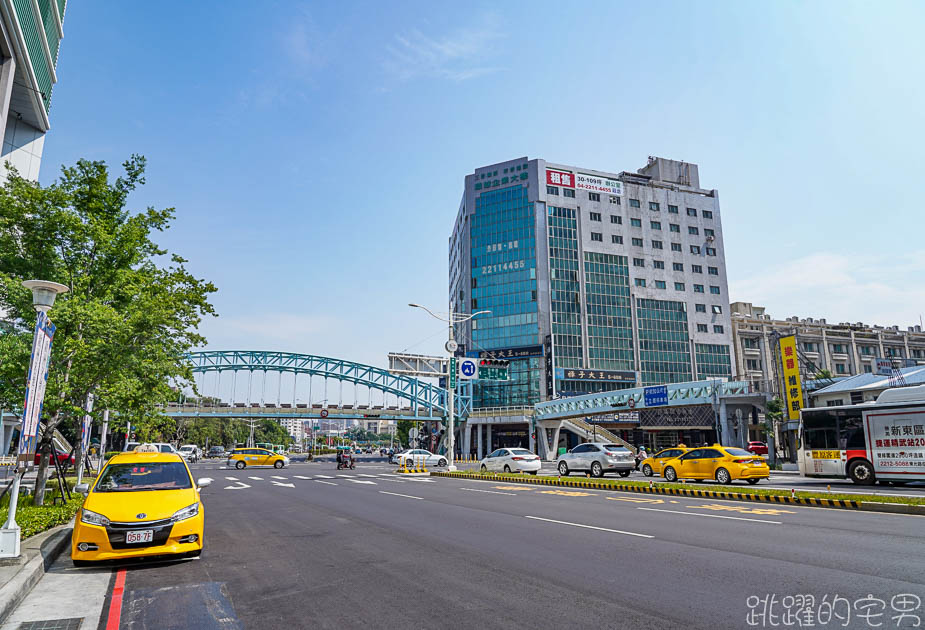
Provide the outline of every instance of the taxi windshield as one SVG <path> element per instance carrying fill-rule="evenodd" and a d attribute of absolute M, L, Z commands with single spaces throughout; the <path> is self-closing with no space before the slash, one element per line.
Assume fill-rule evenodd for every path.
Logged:
<path fill-rule="evenodd" d="M 184 464 L 179 462 L 165 462 L 163 463 L 137 463 L 111 464 L 105 468 L 95 488 L 95 492 L 123 492 L 159 490 L 187 489 L 192 488 L 192 481 Z"/>

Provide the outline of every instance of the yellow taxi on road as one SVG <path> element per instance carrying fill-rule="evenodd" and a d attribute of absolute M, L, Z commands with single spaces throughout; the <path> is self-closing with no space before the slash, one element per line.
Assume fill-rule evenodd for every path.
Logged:
<path fill-rule="evenodd" d="M 771 471 L 764 459 L 759 456 L 738 447 L 727 447 L 716 444 L 711 447 L 689 449 L 686 453 L 666 462 L 664 466 L 663 475 L 666 481 L 673 482 L 679 479 L 713 479 L 722 484 L 728 484 L 738 479 L 746 480 L 751 484 L 756 484 L 761 479 L 768 479 Z"/>
<path fill-rule="evenodd" d="M 85 566 L 97 561 L 166 555 L 199 556 L 203 547 L 204 511 L 198 491 L 212 482 L 209 478 L 200 479 L 195 484 L 187 464 L 175 453 L 145 452 L 143 444 L 138 451 L 122 453 L 110 458 L 94 482 L 79 484 L 74 490 L 87 495 L 76 517 L 72 534 L 71 557 L 75 566 Z"/>
<path fill-rule="evenodd" d="M 661 475 L 666 462 L 682 455 L 692 449 L 689 448 L 678 446 L 679 447 L 666 448 L 643 460 L 641 464 L 641 470 L 645 476 L 650 477 L 654 475 Z"/>
<path fill-rule="evenodd" d="M 272 466 L 277 469 L 285 467 L 290 464 L 289 458 L 285 456 L 263 448 L 236 448 L 229 453 L 226 462 L 226 467 L 233 467 L 237 469 L 254 466 Z"/>

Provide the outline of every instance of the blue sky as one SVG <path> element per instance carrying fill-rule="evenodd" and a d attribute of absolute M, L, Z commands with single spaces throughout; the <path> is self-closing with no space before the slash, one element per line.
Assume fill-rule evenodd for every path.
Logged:
<path fill-rule="evenodd" d="M 218 317 L 202 326 L 214 349 L 282 349 L 384 364 L 387 351 L 439 352 L 444 336 L 441 324 L 407 305 L 410 301 L 442 309 L 447 295 L 447 243 L 466 174 L 478 166 L 523 155 L 606 170 L 635 170 L 653 154 L 699 163 L 702 186 L 719 189 L 732 299 L 763 304 L 776 318 L 796 315 L 909 326 L 925 311 L 923 227 L 925 117 L 922 113 L 925 4 L 918 2 L 679 2 L 339 3 L 229 2 L 69 3 L 40 180 L 47 184 L 61 165 L 83 157 L 119 163 L 135 151 L 149 158 L 148 185 L 132 199 L 134 206 L 176 206 L 178 218 L 162 243 L 189 259 L 192 272 L 216 282 Z"/>

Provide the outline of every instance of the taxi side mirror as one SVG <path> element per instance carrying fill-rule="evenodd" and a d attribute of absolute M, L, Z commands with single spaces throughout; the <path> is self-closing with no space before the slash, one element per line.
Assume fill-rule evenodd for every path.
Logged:
<path fill-rule="evenodd" d="M 200 489 L 210 486 L 214 479 L 206 477 L 207 478 L 201 478 L 197 480 L 198 489 Z"/>
<path fill-rule="evenodd" d="M 81 483 L 74 486 L 74 492 L 85 495 L 89 493 L 89 483 Z"/>

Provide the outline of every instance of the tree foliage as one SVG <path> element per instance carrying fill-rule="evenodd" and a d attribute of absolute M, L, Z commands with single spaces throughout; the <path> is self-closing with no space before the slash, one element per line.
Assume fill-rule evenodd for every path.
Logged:
<path fill-rule="evenodd" d="M 36 316 L 31 304 L 31 292 L 20 284 L 25 279 L 53 280 L 68 285 L 71 291 L 59 297 L 49 315 L 56 326 L 43 417 L 47 427 L 40 441 L 50 443 L 51 431 L 61 423 L 75 426 L 91 391 L 96 397 L 93 414 L 98 418 L 107 407 L 114 412 L 113 427 L 124 427 L 127 420 L 142 434 L 160 434 L 171 424 L 158 407 L 173 396 L 170 384 L 193 381 L 187 352 L 206 341 L 196 330 L 203 316 L 215 313 L 208 299 L 215 286 L 188 273 L 183 258 L 159 246 L 153 238 L 168 229 L 175 212 L 173 208 L 133 211 L 127 208 L 130 193 L 144 183 L 145 158 L 134 155 L 123 164 L 125 174 L 112 180 L 105 162 L 83 160 L 62 169 L 61 177 L 47 188 L 12 173 L 0 189 L 0 315 L 5 334 L 0 335 L 0 402 L 20 408 L 24 394 L 24 378 Z M 36 487 L 44 488 L 45 457 Z M 40 491 L 35 500 L 41 505 Z"/>

